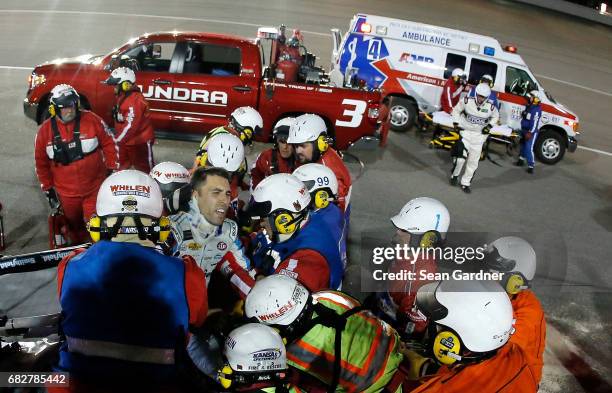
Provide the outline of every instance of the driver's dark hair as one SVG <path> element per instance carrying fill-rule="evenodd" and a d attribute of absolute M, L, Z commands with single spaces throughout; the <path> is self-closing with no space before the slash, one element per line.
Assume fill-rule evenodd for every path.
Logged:
<path fill-rule="evenodd" d="M 223 168 L 215 167 L 198 167 L 191 176 L 190 185 L 192 189 L 197 191 L 201 186 L 205 184 L 208 177 L 211 176 L 216 176 L 224 178 L 230 182 L 231 180 L 231 176 L 229 172 Z"/>

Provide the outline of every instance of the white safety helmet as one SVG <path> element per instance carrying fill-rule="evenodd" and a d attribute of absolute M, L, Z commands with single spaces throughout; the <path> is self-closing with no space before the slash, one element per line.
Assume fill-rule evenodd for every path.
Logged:
<path fill-rule="evenodd" d="M 491 93 L 491 89 L 489 85 L 486 83 L 480 83 L 475 87 L 475 92 L 477 96 L 481 96 L 487 98 L 489 97 Z"/>
<path fill-rule="evenodd" d="M 67 84 L 58 84 L 51 90 L 49 102 L 50 104 L 49 111 L 51 116 L 58 116 L 62 122 L 71 122 L 76 116 L 76 112 L 72 117 L 64 119 L 61 114 L 61 108 L 75 107 L 79 111 L 80 97 L 76 90 L 71 86 Z"/>
<path fill-rule="evenodd" d="M 338 182 L 335 173 L 329 168 L 321 164 L 315 163 L 310 163 L 301 166 L 294 170 L 293 175 L 303 182 L 311 195 L 311 199 L 313 199 L 316 208 L 324 208 L 329 204 L 328 200 L 335 200 L 338 194 Z"/>
<path fill-rule="evenodd" d="M 460 360 L 461 345 L 471 352 L 484 353 L 495 350 L 506 344 L 514 331 L 513 324 L 513 309 L 509 298 L 499 283 L 492 281 L 447 280 L 424 285 L 418 290 L 416 298 L 417 308 L 427 316 L 432 322 L 452 330 L 449 340 L 448 335 L 437 333 L 440 343 L 434 342 L 434 355 L 445 364 L 450 364 L 440 358 L 447 358 L 448 353 L 437 353 L 436 344 L 441 344 L 442 349 L 446 348 L 449 352 L 455 351 L 455 356 L 450 356 L 456 360 Z M 460 340 L 459 344 L 453 337 L 456 333 Z"/>
<path fill-rule="evenodd" d="M 258 111 L 253 108 L 249 106 L 246 106 L 237 108 L 231 113 L 230 118 L 234 126 L 238 131 L 242 131 L 242 129 L 249 128 L 254 133 L 258 132 L 263 126 L 263 120 L 261 116 Z"/>
<path fill-rule="evenodd" d="M 146 216 L 152 218 L 158 218 L 162 216 L 163 208 L 162 197 L 160 188 L 157 182 L 151 177 L 145 173 L 137 170 L 124 170 L 115 173 L 105 179 L 98 191 L 96 205 L 96 214 L 101 217 L 111 216 L 132 215 Z"/>
<path fill-rule="evenodd" d="M 116 85 L 120 84 L 124 82 L 129 82 L 133 85 L 137 79 L 133 70 L 127 67 L 118 67 L 112 71 L 108 79 L 104 82 L 109 85 Z"/>
<path fill-rule="evenodd" d="M 159 184 L 163 198 L 168 198 L 175 190 L 190 182 L 190 172 L 183 166 L 175 162 L 166 161 L 158 164 L 151 169 L 150 176 Z"/>
<path fill-rule="evenodd" d="M 206 164 L 209 166 L 218 167 L 225 169 L 230 172 L 234 172 L 238 170 L 244 162 L 245 154 L 243 143 L 239 138 L 232 134 L 226 133 L 215 135 L 209 142 L 207 149 L 207 160 Z"/>
<path fill-rule="evenodd" d="M 430 231 L 437 231 L 444 239 L 448 230 L 450 223 L 450 215 L 448 210 L 444 204 L 435 199 L 427 197 L 419 197 L 411 200 L 403 207 L 399 213 L 391 218 L 391 222 L 398 228 L 413 234 L 421 235 Z"/>
<path fill-rule="evenodd" d="M 301 213 L 308 207 L 311 201 L 310 195 L 303 182 L 295 176 L 288 174 L 282 173 L 269 176 L 262 180 L 256 187 L 252 193 L 253 213 L 258 213 L 252 216 L 263 218 L 277 211 L 287 211 L 293 213 Z"/>
<path fill-rule="evenodd" d="M 288 138 L 290 128 L 295 122 L 295 118 L 293 117 L 287 117 L 280 119 L 275 125 L 273 129 L 273 137 L 275 138 L 279 136 L 283 136 L 286 138 Z"/>
<path fill-rule="evenodd" d="M 465 76 L 464 70 L 460 68 L 454 68 L 451 74 L 452 77 L 458 77 L 460 78 Z"/>
<path fill-rule="evenodd" d="M 482 83 L 486 83 L 491 87 L 494 83 L 494 81 L 492 76 L 488 74 L 484 74 L 480 79 L 481 83 L 483 81 L 487 81 Z"/>
<path fill-rule="evenodd" d="M 296 280 L 285 275 L 274 274 L 257 281 L 255 285 L 246 297 L 245 304 L 245 315 L 249 318 L 256 318 L 260 323 L 284 327 L 288 326 L 296 321 L 308 303 L 309 297 L 309 293 L 307 289 Z"/>
<path fill-rule="evenodd" d="M 289 132 L 288 143 L 293 144 L 298 144 L 316 141 L 319 136 L 327 133 L 327 127 L 324 121 L 320 116 L 313 114 L 305 114 L 296 118 L 294 124 L 291 125 Z"/>
<path fill-rule="evenodd" d="M 537 90 L 533 90 L 529 92 L 528 95 L 534 102 L 537 101 L 536 103 L 542 102 L 541 101 L 540 92 Z"/>
<path fill-rule="evenodd" d="M 529 288 L 531 280 L 534 278 L 536 271 L 536 253 L 532 246 L 525 240 L 521 238 L 513 236 L 508 236 L 497 239 L 487 247 L 487 254 L 485 261 L 488 268 L 493 271 L 504 273 L 501 283 L 508 293 L 512 295 L 519 293 L 521 290 Z"/>
<path fill-rule="evenodd" d="M 231 331 L 226 339 L 224 349 L 224 354 L 231 369 L 235 372 L 266 372 L 282 370 L 288 369 L 285 346 L 281 337 L 277 331 L 270 327 L 259 323 L 249 323 Z"/>

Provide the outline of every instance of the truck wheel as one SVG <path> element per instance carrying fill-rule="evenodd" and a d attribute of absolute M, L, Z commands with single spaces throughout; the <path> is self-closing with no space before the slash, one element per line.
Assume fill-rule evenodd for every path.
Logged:
<path fill-rule="evenodd" d="M 397 132 L 404 132 L 409 130 L 415 123 L 417 115 L 417 110 L 414 104 L 410 100 L 394 97 L 391 101 L 391 106 L 389 110 L 390 114 L 390 129 Z"/>
<path fill-rule="evenodd" d="M 547 130 L 540 133 L 534 145 L 534 152 L 539 161 L 545 164 L 552 165 L 557 163 L 563 158 L 566 148 L 565 142 L 560 134 L 551 130 Z"/>

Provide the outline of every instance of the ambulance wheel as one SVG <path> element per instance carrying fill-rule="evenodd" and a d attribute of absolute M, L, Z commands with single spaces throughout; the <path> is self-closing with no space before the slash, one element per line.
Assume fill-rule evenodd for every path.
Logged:
<path fill-rule="evenodd" d="M 390 129 L 397 132 L 404 132 L 409 130 L 415 123 L 417 116 L 417 109 L 411 101 L 406 99 L 394 97 L 391 101 L 390 114 Z"/>
<path fill-rule="evenodd" d="M 560 161 L 564 156 L 566 148 L 564 140 L 560 134 L 552 130 L 544 130 L 546 131 L 541 131 L 535 143 L 534 152 L 539 161 L 545 164 L 552 165 Z"/>

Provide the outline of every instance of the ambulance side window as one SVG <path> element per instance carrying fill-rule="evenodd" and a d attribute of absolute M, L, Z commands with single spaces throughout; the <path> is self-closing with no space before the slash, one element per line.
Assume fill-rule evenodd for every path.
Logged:
<path fill-rule="evenodd" d="M 172 59 L 175 49 L 176 43 L 161 42 L 163 43 L 148 43 L 140 44 L 126 51 L 122 56 L 122 65 L 128 65 L 138 71 L 145 72 L 169 72 Z"/>
<path fill-rule="evenodd" d="M 505 92 L 518 95 L 524 95 L 529 91 L 538 89 L 537 85 L 531 78 L 527 72 L 521 69 L 516 68 L 508 66 L 506 69 L 506 79 Z"/>
<path fill-rule="evenodd" d="M 448 53 L 447 56 L 444 73 L 444 79 L 448 79 L 451 75 L 452 71 L 456 68 L 460 68 L 465 70 L 466 58 L 467 57 L 451 53 Z"/>
<path fill-rule="evenodd" d="M 497 64 L 491 62 L 485 61 L 478 59 L 472 59 L 471 61 L 469 77 L 467 82 L 473 85 L 477 85 L 481 77 L 486 74 L 491 75 L 495 82 L 497 70 Z"/>
<path fill-rule="evenodd" d="M 241 50 L 237 47 L 204 43 L 187 43 L 183 68 L 183 73 L 207 74 L 217 76 L 234 76 L 240 74 L 241 66 Z"/>

